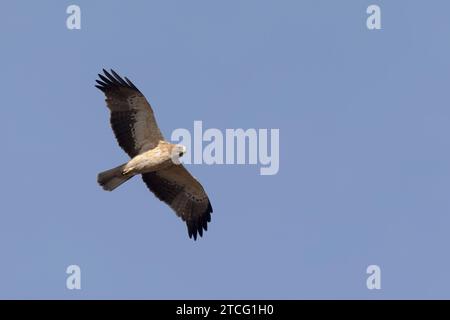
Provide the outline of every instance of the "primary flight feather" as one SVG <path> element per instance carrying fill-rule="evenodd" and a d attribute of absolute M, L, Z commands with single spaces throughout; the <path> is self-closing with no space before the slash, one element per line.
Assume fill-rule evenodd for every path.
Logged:
<path fill-rule="evenodd" d="M 169 205 L 182 220 L 186 222 L 189 237 L 196 240 L 198 235 L 202 236 L 207 229 L 207 223 L 211 221 L 212 206 L 206 193 L 202 186 L 186 169 L 178 160 L 187 150 L 184 146 L 170 143 L 165 140 L 157 124 L 152 108 L 145 97 L 129 79 L 121 77 L 111 69 L 111 73 L 103 69 L 104 75 L 99 74 L 100 80 L 96 80 L 96 87 L 106 95 L 106 104 L 110 111 L 110 123 L 119 145 L 130 157 L 130 161 L 115 168 L 102 172 L 98 176 L 98 183 L 106 190 L 111 191 L 136 175 L 141 175 L 144 182 L 157 198 Z"/>

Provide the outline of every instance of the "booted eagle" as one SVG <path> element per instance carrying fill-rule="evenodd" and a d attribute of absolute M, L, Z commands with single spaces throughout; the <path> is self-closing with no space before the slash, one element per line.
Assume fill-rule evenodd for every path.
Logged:
<path fill-rule="evenodd" d="M 111 191 L 136 175 L 141 175 L 144 182 L 157 198 L 169 205 L 182 220 L 186 222 L 189 236 L 191 238 L 197 239 L 197 234 L 203 236 L 203 230 L 207 231 L 207 223 L 211 221 L 212 206 L 206 193 L 202 186 L 186 169 L 178 160 L 185 153 L 186 149 L 183 145 L 172 144 L 166 141 L 157 125 L 153 111 L 145 97 L 130 80 L 126 78 L 122 79 L 117 73 L 111 70 L 111 74 L 103 69 L 104 75 L 99 74 L 100 80 L 96 80 L 96 87 L 106 95 L 106 104 L 110 111 L 110 122 L 114 133 L 120 147 L 130 156 L 131 160 L 115 168 L 99 173 L 97 181 L 105 190 Z"/>

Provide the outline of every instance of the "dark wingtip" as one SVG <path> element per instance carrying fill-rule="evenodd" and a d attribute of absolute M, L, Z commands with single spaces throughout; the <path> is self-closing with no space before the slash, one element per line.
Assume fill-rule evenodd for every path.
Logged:
<path fill-rule="evenodd" d="M 105 88 L 103 86 L 99 85 L 96 85 L 94 86 L 103 92 L 105 92 Z"/>
<path fill-rule="evenodd" d="M 134 90 L 140 93 L 139 89 L 129 80 L 125 76 L 126 81 L 112 69 L 110 74 L 106 69 L 102 69 L 104 75 L 98 74 L 100 80 L 95 81 L 100 85 L 94 85 L 99 89 L 105 93 L 115 90 L 119 88 L 126 88 Z"/>
<path fill-rule="evenodd" d="M 207 208 L 204 213 L 199 216 L 198 220 L 190 220 L 186 221 L 187 226 L 188 230 L 189 238 L 194 238 L 194 241 L 197 240 L 197 236 L 198 234 L 201 238 L 203 235 L 203 230 L 207 232 L 207 226 L 208 222 L 211 222 L 211 214 L 213 211 L 213 209 L 210 202 L 208 202 L 208 204 Z"/>
<path fill-rule="evenodd" d="M 122 79 L 120 75 L 119 75 L 112 69 L 111 68 L 111 72 L 117 81 L 121 82 L 119 83 L 125 86 L 127 86 L 127 83 Z"/>
<path fill-rule="evenodd" d="M 130 88 L 134 89 L 138 91 L 140 90 L 126 77 L 124 77 L 126 81 Z"/>

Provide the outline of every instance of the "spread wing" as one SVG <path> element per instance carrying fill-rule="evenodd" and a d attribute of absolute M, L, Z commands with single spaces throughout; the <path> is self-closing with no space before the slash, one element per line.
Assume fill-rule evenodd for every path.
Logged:
<path fill-rule="evenodd" d="M 128 78 L 123 79 L 115 72 L 111 70 L 112 75 L 103 68 L 104 75 L 99 74 L 100 80 L 96 80 L 97 83 L 96 87 L 105 93 L 107 105 L 111 112 L 110 121 L 115 136 L 120 146 L 131 158 L 143 152 L 156 147 L 159 141 L 164 139 L 159 129 L 154 116 L 152 108 L 144 96 Z"/>
<path fill-rule="evenodd" d="M 189 173 L 183 165 L 175 165 L 166 169 L 155 172 L 146 173 L 142 175 L 143 180 L 150 190 L 162 201 L 169 205 L 176 213 L 187 225 L 189 237 L 197 240 L 197 232 L 201 237 L 203 234 L 203 230 L 207 231 L 207 223 L 211 221 L 211 214 L 213 211 L 211 204 L 207 195 L 201 184 Z"/>

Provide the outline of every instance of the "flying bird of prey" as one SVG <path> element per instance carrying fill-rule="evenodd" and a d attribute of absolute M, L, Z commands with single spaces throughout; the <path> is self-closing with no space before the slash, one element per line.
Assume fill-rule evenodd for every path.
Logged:
<path fill-rule="evenodd" d="M 141 175 L 144 182 L 157 198 L 169 205 L 182 220 L 186 222 L 189 236 L 191 238 L 197 239 L 197 234 L 203 236 L 203 230 L 207 231 L 207 223 L 211 221 L 212 206 L 206 193 L 202 186 L 186 169 L 178 160 L 187 151 L 184 146 L 167 142 L 160 131 L 151 107 L 145 97 L 130 80 L 125 77 L 123 79 L 114 71 L 109 72 L 103 69 L 104 75 L 99 74 L 100 80 L 96 80 L 96 87 L 106 95 L 106 104 L 110 111 L 110 122 L 114 133 L 119 145 L 130 157 L 130 161 L 112 169 L 99 173 L 97 181 L 105 190 L 111 191 L 136 175 Z"/>

